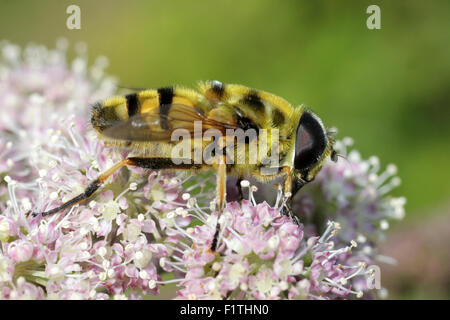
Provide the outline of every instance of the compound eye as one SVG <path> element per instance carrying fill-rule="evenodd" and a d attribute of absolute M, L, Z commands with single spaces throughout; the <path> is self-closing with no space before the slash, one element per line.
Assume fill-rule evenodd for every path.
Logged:
<path fill-rule="evenodd" d="M 298 126 L 296 135 L 294 165 L 295 169 L 300 170 L 302 174 L 307 175 L 308 171 L 319 161 L 327 145 L 327 138 L 325 129 L 319 118 L 309 111 L 305 111 L 301 118 Z"/>

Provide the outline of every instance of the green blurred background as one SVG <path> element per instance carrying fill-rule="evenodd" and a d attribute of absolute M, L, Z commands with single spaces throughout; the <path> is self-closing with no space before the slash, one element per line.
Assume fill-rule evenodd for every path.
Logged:
<path fill-rule="evenodd" d="M 278 94 L 295 104 L 304 103 L 316 111 L 327 125 L 339 127 L 339 137 L 351 136 L 364 157 L 378 155 L 382 164 L 396 163 L 403 182 L 394 194 L 407 196 L 407 215 L 404 221 L 393 226 L 385 246 L 387 252 L 399 259 L 399 266 L 387 273 L 386 284 L 393 298 L 450 298 L 449 233 L 440 234 L 432 231 L 436 226 L 435 220 L 440 218 L 439 226 L 450 224 L 449 124 L 450 114 L 450 1 L 377 1 L 373 0 L 335 1 L 255 1 L 216 0 L 202 1 L 86 1 L 44 0 L 36 1 L 0 0 L 0 37 L 22 45 L 33 42 L 54 46 L 57 38 L 65 37 L 73 44 L 80 41 L 86 42 L 91 60 L 102 54 L 110 59 L 109 73 L 118 76 L 122 85 L 133 87 L 158 87 L 172 84 L 195 85 L 197 80 L 217 79 L 226 82 L 243 84 Z M 406 250 L 411 250 L 411 255 L 427 252 L 437 259 L 442 277 L 422 283 L 428 269 L 416 270 L 405 277 L 406 270 L 399 256 Z M 66 25 L 66 7 L 75 3 L 81 7 L 81 30 L 67 30 Z M 381 30 L 369 30 L 366 26 L 366 7 L 376 3 L 381 9 Z M 426 237 L 417 247 L 396 249 L 399 243 L 420 238 L 417 234 L 426 230 L 439 239 L 434 244 Z"/>

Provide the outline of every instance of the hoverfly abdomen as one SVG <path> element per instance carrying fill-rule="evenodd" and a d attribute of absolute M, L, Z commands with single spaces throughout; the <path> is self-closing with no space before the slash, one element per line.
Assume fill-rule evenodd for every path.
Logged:
<path fill-rule="evenodd" d="M 97 103 L 92 106 L 91 124 L 99 133 L 115 125 L 121 121 L 125 120 L 128 116 L 123 112 L 126 107 L 126 100 L 121 101 L 120 99 L 116 99 L 117 103 L 116 105 L 106 106 L 100 102 Z"/>

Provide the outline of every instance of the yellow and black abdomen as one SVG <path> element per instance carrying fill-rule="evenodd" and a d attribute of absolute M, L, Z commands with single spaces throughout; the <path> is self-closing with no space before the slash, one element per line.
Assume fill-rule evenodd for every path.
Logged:
<path fill-rule="evenodd" d="M 94 129 L 100 133 L 109 128 L 113 126 L 119 122 L 128 119 L 128 110 L 127 101 L 125 97 L 119 96 L 112 98 L 108 99 L 102 102 L 98 102 L 92 106 L 91 123 Z"/>
<path fill-rule="evenodd" d="M 99 102 L 92 107 L 92 113 L 91 122 L 94 128 L 100 133 L 101 133 L 107 129 L 113 127 L 121 122 L 126 121 L 137 114 L 144 113 L 160 106 L 160 97 L 158 94 L 158 90 L 147 90 L 136 93 L 132 93 L 124 96 L 118 96 L 107 99 L 102 102 Z"/>
<path fill-rule="evenodd" d="M 143 114 L 159 115 L 162 129 L 167 129 L 168 125 L 167 120 L 170 109 L 172 105 L 184 105 L 190 107 L 196 107 L 205 110 L 205 106 L 200 103 L 201 97 L 195 90 L 179 87 L 165 87 L 165 88 L 145 90 L 140 92 L 130 94 L 123 96 L 117 96 L 95 104 L 92 108 L 92 114 L 91 121 L 92 125 L 100 134 L 107 129 L 115 126 L 121 122 L 126 121 L 136 115 Z"/>

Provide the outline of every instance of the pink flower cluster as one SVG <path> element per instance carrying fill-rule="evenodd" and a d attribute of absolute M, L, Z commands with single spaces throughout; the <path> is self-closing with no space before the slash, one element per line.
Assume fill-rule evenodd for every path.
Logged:
<path fill-rule="evenodd" d="M 244 199 L 241 204 L 235 202 L 229 203 L 219 221 L 221 228 L 217 253 L 211 252 L 210 246 L 216 220 L 207 218 L 212 222 L 186 230 L 178 231 L 183 243 L 182 247 L 174 248 L 175 252 L 170 261 L 165 261 L 165 265 L 176 265 L 178 261 L 184 261 L 185 275 L 179 284 L 184 287 L 178 291 L 178 297 L 184 299 L 289 299 L 308 298 L 327 299 L 349 297 L 361 297 L 364 293 L 352 290 L 349 279 L 356 277 L 366 277 L 367 272 L 365 263 L 360 263 L 355 266 L 343 266 L 338 263 L 338 258 L 351 252 L 352 245 L 338 250 L 334 250 L 334 243 L 330 240 L 339 229 L 338 224 L 329 221 L 329 227 L 322 237 L 304 238 L 303 227 L 298 225 L 286 216 L 280 214 L 281 208 L 270 207 L 267 203 L 255 204 Z M 206 217 L 207 213 L 197 208 L 195 215 Z"/>
<path fill-rule="evenodd" d="M 279 211 L 286 198 L 279 191 L 276 204 L 256 203 L 254 196 L 256 189 L 245 180 L 242 185 L 249 195 L 248 201 L 229 202 L 219 218 L 214 210 L 214 176 L 208 173 L 192 176 L 187 173 L 170 174 L 125 168 L 106 181 L 102 189 L 91 199 L 68 210 L 44 218 L 27 216 L 30 211 L 41 212 L 57 206 L 82 192 L 91 181 L 128 154 L 104 146 L 88 126 L 89 105 L 114 93 L 116 80 L 105 75 L 106 58 L 100 58 L 89 68 L 84 44 L 76 45 L 77 57 L 70 63 L 66 61 L 67 42 L 60 39 L 55 50 L 36 45 L 29 45 L 22 51 L 18 46 L 5 42 L 0 44 L 0 166 L 0 299 L 140 299 L 159 294 L 161 285 L 176 283 L 178 288 L 176 296 L 183 299 L 335 299 L 372 296 L 366 280 L 371 274 L 367 267 L 377 256 L 375 252 L 388 220 L 402 215 L 404 199 L 389 198 L 386 194 L 392 186 L 384 182 L 394 173 L 392 167 L 378 176 L 374 159 L 368 164 L 349 153 L 348 161 L 326 166 L 315 183 L 296 200 L 302 224 L 298 225 Z M 209 250 L 218 222 L 220 226 L 217 252 Z M 341 153 L 346 154 L 346 143 L 341 144 Z"/>
<path fill-rule="evenodd" d="M 337 163 L 327 163 L 314 181 L 294 198 L 294 210 L 305 225 L 305 233 L 309 236 L 317 235 L 324 227 L 324 222 L 330 220 L 340 223 L 342 229 L 333 240 L 336 246 L 341 246 L 351 241 L 357 242 L 358 246 L 353 248 L 353 254 L 341 259 L 340 263 L 353 264 L 357 260 L 363 261 L 370 266 L 380 263 L 394 263 L 393 259 L 383 255 L 379 251 L 378 244 L 385 239 L 385 234 L 391 220 L 402 220 L 405 214 L 404 207 L 407 200 L 403 197 L 393 197 L 388 193 L 400 184 L 400 178 L 396 177 L 397 169 L 395 165 L 389 164 L 381 173 L 379 159 L 374 156 L 364 160 L 356 150 L 346 151 L 353 143 L 353 139 L 345 138 L 341 141 L 337 141 L 335 148 L 343 158 Z M 366 282 L 354 278 L 354 287 L 360 290 L 368 290 Z M 378 290 L 378 296 L 385 296 L 385 290 Z"/>

